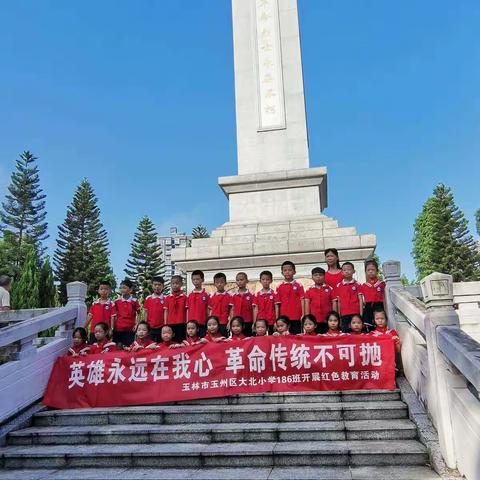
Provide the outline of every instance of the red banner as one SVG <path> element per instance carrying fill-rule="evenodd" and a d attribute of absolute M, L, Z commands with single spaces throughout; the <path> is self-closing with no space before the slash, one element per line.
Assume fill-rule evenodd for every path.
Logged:
<path fill-rule="evenodd" d="M 349 336 L 336 337 L 308 336 L 261 337 L 238 341 L 203 344 L 175 349 L 161 348 L 154 350 L 143 350 L 134 354 L 118 351 L 80 357 L 61 357 L 56 360 L 43 400 L 44 405 L 56 408 L 74 408 L 139 405 L 250 393 L 380 389 L 395 389 L 394 373 L 395 357 L 393 341 L 390 337 Z"/>

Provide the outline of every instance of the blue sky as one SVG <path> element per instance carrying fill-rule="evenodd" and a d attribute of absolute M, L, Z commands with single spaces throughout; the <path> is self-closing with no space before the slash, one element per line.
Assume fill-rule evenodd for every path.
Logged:
<path fill-rule="evenodd" d="M 7 0 L 0 3 L 0 193 L 3 197 L 15 159 L 26 148 L 39 157 L 42 185 L 48 196 L 49 246 L 53 249 L 58 226 L 63 220 L 75 188 L 84 176 L 91 181 L 98 195 L 104 224 L 108 231 L 115 273 L 120 277 L 139 218 L 147 213 L 164 234 L 172 224 L 186 231 L 201 222 L 211 230 L 229 219 L 226 200 L 216 183 L 217 176 L 237 174 L 230 0 L 122 1 L 83 2 Z M 480 207 L 480 44 L 478 40 L 480 2 L 436 0 L 391 2 L 380 0 L 299 0 L 311 165 L 329 167 L 329 206 L 325 213 L 339 220 L 341 226 L 356 226 L 360 233 L 377 233 L 380 259 L 401 259 L 406 275 L 413 277 L 414 269 L 410 256 L 413 221 L 438 181 L 451 185 L 458 204 L 469 219 L 473 231 L 473 212 Z"/>

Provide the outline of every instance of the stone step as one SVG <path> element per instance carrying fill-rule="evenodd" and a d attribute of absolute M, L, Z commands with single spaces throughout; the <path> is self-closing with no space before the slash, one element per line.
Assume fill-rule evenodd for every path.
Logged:
<path fill-rule="evenodd" d="M 407 418 L 408 413 L 406 405 L 402 401 L 370 402 L 351 402 L 316 403 L 300 404 L 293 403 L 265 405 L 261 404 L 217 405 L 187 405 L 120 407 L 68 410 L 53 410 L 37 413 L 34 417 L 34 426 L 98 425 L 117 424 L 169 424 L 253 422 L 299 422 L 326 421 L 384 419 L 398 419 Z"/>
<path fill-rule="evenodd" d="M 236 467 L 311 466 L 352 466 L 425 465 L 428 458 L 426 448 L 416 440 L 368 441 L 354 441 L 308 442 L 249 442 L 201 444 L 181 443 L 140 445 L 136 444 L 114 445 L 90 445 L 79 447 L 75 445 L 57 446 L 11 446 L 0 449 L 0 467 L 9 469 L 32 468 L 102 468 L 114 466 L 118 468 L 142 467 L 165 468 Z"/>
<path fill-rule="evenodd" d="M 282 480 L 422 480 L 440 480 L 439 476 L 429 468 L 424 466 L 402 466 L 396 467 L 386 466 L 364 466 L 362 467 L 291 467 L 229 468 L 169 469 L 147 468 L 107 468 L 99 470 L 92 468 L 87 469 L 43 470 L 8 470 L 0 471 L 0 480 L 20 479 L 25 480 L 156 480 Z"/>
<path fill-rule="evenodd" d="M 372 440 L 382 440 L 415 439 L 417 435 L 416 427 L 409 419 L 399 420 L 367 420 L 347 421 L 268 423 L 231 423 L 217 424 L 141 425 L 75 426 L 53 427 L 33 427 L 10 433 L 8 440 L 9 445 L 59 445 L 102 444 L 199 443 L 232 442 L 247 442 L 268 441 L 272 442 L 293 441 Z"/>
<path fill-rule="evenodd" d="M 236 395 L 225 397 L 210 398 L 170 403 L 172 405 L 188 405 L 227 404 L 231 405 L 238 404 L 268 404 L 301 403 L 318 403 L 351 402 L 386 401 L 400 400 L 400 391 L 397 389 L 392 391 L 380 390 L 362 390 L 342 392 L 340 391 L 318 392 L 285 392 L 287 393 L 276 392 L 252 394 Z"/>

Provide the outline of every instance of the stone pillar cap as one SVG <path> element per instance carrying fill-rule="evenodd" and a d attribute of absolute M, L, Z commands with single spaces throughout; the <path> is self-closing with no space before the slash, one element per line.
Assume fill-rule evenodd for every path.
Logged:
<path fill-rule="evenodd" d="M 424 302 L 428 308 L 435 307 L 453 307 L 453 278 L 451 275 L 442 273 L 435 272 L 423 278 L 420 283 Z"/>

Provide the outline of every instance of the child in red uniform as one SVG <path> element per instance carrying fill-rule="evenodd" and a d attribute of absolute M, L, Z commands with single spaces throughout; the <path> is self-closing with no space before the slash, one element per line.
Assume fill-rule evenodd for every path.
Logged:
<path fill-rule="evenodd" d="M 350 334 L 353 335 L 365 335 L 364 330 L 364 324 L 361 315 L 357 314 L 353 314 L 351 318 L 350 325 Z"/>
<path fill-rule="evenodd" d="M 225 340 L 225 337 L 220 333 L 219 328 L 220 330 L 220 325 L 218 317 L 214 316 L 209 316 L 207 322 L 207 332 L 204 338 L 207 342 L 219 342 Z"/>
<path fill-rule="evenodd" d="M 237 291 L 232 296 L 232 316 L 241 316 L 244 320 L 244 328 L 243 333 L 248 337 L 252 336 L 253 309 L 253 303 L 254 295 L 247 289 L 248 279 L 247 273 L 239 272 L 236 276 Z"/>
<path fill-rule="evenodd" d="M 163 294 L 164 286 L 165 282 L 163 278 L 164 277 L 156 276 L 152 278 L 152 289 L 153 293 L 146 298 L 143 305 L 144 313 L 144 319 L 148 324 L 150 328 L 150 337 L 157 343 L 161 341 L 161 329 L 164 324 L 164 312 L 165 298 Z"/>
<path fill-rule="evenodd" d="M 90 345 L 87 344 L 87 331 L 82 327 L 78 327 L 74 329 L 72 336 L 73 340 L 72 346 L 68 350 L 67 356 L 82 356 L 86 355 L 90 353 Z"/>
<path fill-rule="evenodd" d="M 325 283 L 325 269 L 318 267 L 312 268 L 312 278 L 314 282 L 314 285 L 308 289 L 305 295 L 305 310 L 306 314 L 310 313 L 314 315 L 318 323 L 317 331 L 321 334 L 327 330 L 326 315 L 332 310 L 333 298 L 334 296 L 332 287 Z"/>
<path fill-rule="evenodd" d="M 323 335 L 328 336 L 340 336 L 347 335 L 341 331 L 340 328 L 340 324 L 341 322 L 339 314 L 335 311 L 328 312 L 327 319 L 328 331 Z"/>
<path fill-rule="evenodd" d="M 125 346 L 130 346 L 134 339 L 134 334 L 137 323 L 137 317 L 140 307 L 138 300 L 132 296 L 133 285 L 131 281 L 126 278 L 120 285 L 120 289 L 121 297 L 115 300 L 116 317 L 112 325 L 112 331 L 113 341 L 120 343 Z"/>
<path fill-rule="evenodd" d="M 290 330 L 290 320 L 287 316 L 283 315 L 282 315 L 280 316 L 279 316 L 275 323 L 275 327 L 276 331 L 272 334 L 275 336 L 284 336 L 291 335 Z"/>
<path fill-rule="evenodd" d="M 131 345 L 129 349 L 130 352 L 136 352 L 140 350 L 147 349 L 157 349 L 157 344 L 151 339 L 149 334 L 150 330 L 148 323 L 144 321 L 138 323 L 136 330 L 136 336 L 135 340 Z"/>
<path fill-rule="evenodd" d="M 85 329 L 90 322 L 90 334 L 89 339 L 90 343 L 95 342 L 95 337 L 94 333 L 95 327 L 98 323 L 102 322 L 106 324 L 109 330 L 112 326 L 112 322 L 116 313 L 114 303 L 110 300 L 111 292 L 111 285 L 109 281 L 103 281 L 99 284 L 98 291 L 99 297 L 91 306 L 84 325 Z"/>
<path fill-rule="evenodd" d="M 327 248 L 324 252 L 326 263 L 328 268 L 325 274 L 325 281 L 331 288 L 335 289 L 336 285 L 341 282 L 343 278 L 340 264 L 339 259 L 339 255 L 337 249 L 333 248 Z"/>
<path fill-rule="evenodd" d="M 317 328 L 317 321 L 314 315 L 311 314 L 307 314 L 302 317 L 302 327 L 303 333 L 298 335 L 300 335 L 314 336 L 318 335 L 316 330 Z"/>
<path fill-rule="evenodd" d="M 401 344 L 400 339 L 396 330 L 392 329 L 388 329 L 386 313 L 382 310 L 374 310 L 374 320 L 376 327 L 375 331 L 370 332 L 370 335 L 375 337 L 385 335 L 391 336 L 395 344 L 396 351 L 399 352 L 401 351 Z"/>
<path fill-rule="evenodd" d="M 363 298 L 360 284 L 352 278 L 355 271 L 353 264 L 350 262 L 345 262 L 342 266 L 343 279 L 336 287 L 334 292 L 335 296 L 334 301 L 334 310 L 338 311 L 341 317 L 341 327 L 343 332 L 348 333 L 350 324 L 353 315 L 361 315 L 363 311 Z"/>
<path fill-rule="evenodd" d="M 277 289 L 277 311 L 278 315 L 285 315 L 290 319 L 290 323 L 292 334 L 296 334 L 301 333 L 301 324 L 300 320 L 304 314 L 304 287 L 293 279 L 296 272 L 294 263 L 290 261 L 285 261 L 280 268 L 285 280 Z"/>
<path fill-rule="evenodd" d="M 110 340 L 109 333 L 109 327 L 105 322 L 100 322 L 96 324 L 94 331 L 94 335 L 96 342 L 93 343 L 90 348 L 90 353 L 93 354 L 105 353 L 116 349 L 116 344 Z"/>
<path fill-rule="evenodd" d="M 186 325 L 186 339 L 182 342 L 184 346 L 189 346 L 196 345 L 202 343 L 207 343 L 207 340 L 201 339 L 198 334 L 199 330 L 199 324 L 194 320 L 189 320 Z"/>
<path fill-rule="evenodd" d="M 266 319 L 269 329 L 269 333 L 272 334 L 276 318 L 276 311 L 275 306 L 278 299 L 276 294 L 270 287 L 274 277 L 270 271 L 262 271 L 260 274 L 260 282 L 263 288 L 254 296 L 253 303 L 253 318 L 254 322 L 258 319 Z"/>
<path fill-rule="evenodd" d="M 215 316 L 219 319 L 220 325 L 220 332 L 225 338 L 227 335 L 227 325 L 229 322 L 231 315 L 232 298 L 230 294 L 225 291 L 226 281 L 226 277 L 224 273 L 216 273 L 213 278 L 216 291 L 210 298 L 209 307 L 209 316 Z"/>
<path fill-rule="evenodd" d="M 255 320 L 254 325 L 254 333 L 256 337 L 267 336 L 268 334 L 268 322 L 264 319 L 259 318 Z"/>
<path fill-rule="evenodd" d="M 240 316 L 237 316 L 233 317 L 230 323 L 230 330 L 231 334 L 228 340 L 233 341 L 238 341 L 247 338 L 244 334 L 243 332 L 245 324 L 244 319 Z"/>
<path fill-rule="evenodd" d="M 164 313 L 164 323 L 170 325 L 174 333 L 175 340 L 180 344 L 185 338 L 185 330 L 186 318 L 187 298 L 182 290 L 183 280 L 180 275 L 175 275 L 171 277 L 171 294 L 168 295 L 165 300 Z"/>
<path fill-rule="evenodd" d="M 188 296 L 187 301 L 187 320 L 195 320 L 199 326 L 199 336 L 202 337 L 206 334 L 206 322 L 208 314 L 208 308 L 210 296 L 203 287 L 204 277 L 204 273 L 200 270 L 194 270 L 191 275 L 192 282 L 195 288 Z"/>
<path fill-rule="evenodd" d="M 157 345 L 158 348 L 173 348 L 171 347 L 177 345 L 175 341 L 174 340 L 174 333 L 170 325 L 164 325 L 159 329 L 161 341 Z"/>
<path fill-rule="evenodd" d="M 373 312 L 376 310 L 383 310 L 384 306 L 384 300 L 385 282 L 378 279 L 378 266 L 376 261 L 374 259 L 365 261 L 366 282 L 361 286 L 364 299 L 364 304 L 363 319 L 369 330 L 373 330 L 375 327 L 373 319 Z"/>

